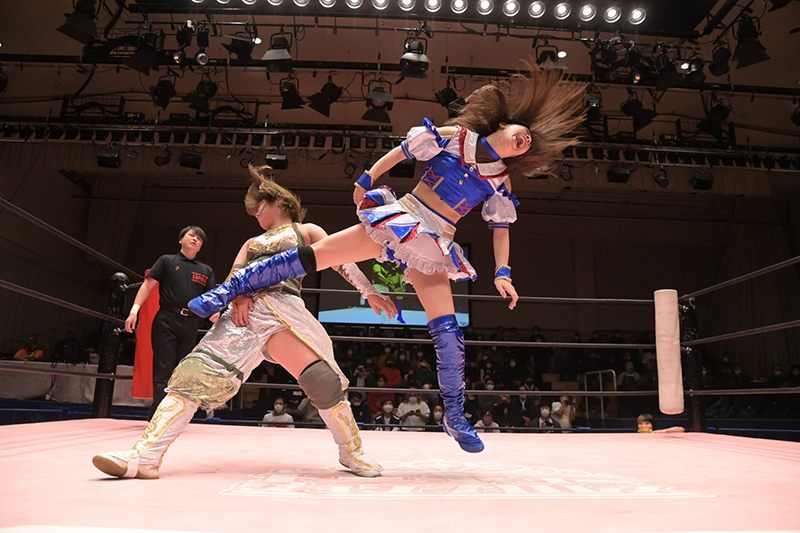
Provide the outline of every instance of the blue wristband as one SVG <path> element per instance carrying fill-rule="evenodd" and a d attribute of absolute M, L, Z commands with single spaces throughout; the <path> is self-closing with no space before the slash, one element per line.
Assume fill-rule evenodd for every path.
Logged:
<path fill-rule="evenodd" d="M 356 182 L 356 184 L 363 188 L 363 189 L 368 190 L 372 188 L 373 182 L 373 178 L 366 170 Z"/>
<path fill-rule="evenodd" d="M 506 279 L 511 280 L 511 271 L 510 267 L 505 265 L 498 267 L 494 275 L 495 280 L 500 279 Z"/>

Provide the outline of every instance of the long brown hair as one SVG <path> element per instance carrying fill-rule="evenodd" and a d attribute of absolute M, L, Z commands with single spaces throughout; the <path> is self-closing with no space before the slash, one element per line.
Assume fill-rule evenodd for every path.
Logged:
<path fill-rule="evenodd" d="M 462 126 L 485 137 L 497 130 L 502 122 L 522 124 L 529 128 L 532 138 L 531 146 L 526 153 L 512 158 L 505 158 L 504 162 L 512 174 L 529 175 L 549 173 L 547 168 L 560 154 L 564 149 L 577 143 L 578 138 L 568 136 L 572 130 L 583 122 L 583 95 L 585 88 L 583 84 L 562 80 L 562 71 L 557 69 L 541 69 L 531 59 L 525 62 L 528 74 L 514 74 L 510 80 L 491 83 L 474 91 L 467 99 L 467 103 L 457 116 L 444 124 Z"/>
<path fill-rule="evenodd" d="M 266 165 L 258 167 L 250 165 L 249 170 L 252 178 L 252 182 L 246 194 L 244 201 L 248 214 L 253 215 L 257 213 L 261 201 L 266 201 L 271 203 L 278 202 L 280 207 L 290 216 L 293 222 L 302 222 L 305 216 L 306 211 L 301 205 L 300 199 L 292 192 L 276 183 L 272 178 L 272 168 Z"/>

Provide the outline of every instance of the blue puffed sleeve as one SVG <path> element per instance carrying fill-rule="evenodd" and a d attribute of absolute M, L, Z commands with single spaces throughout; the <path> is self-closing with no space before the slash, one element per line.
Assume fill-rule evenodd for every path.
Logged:
<path fill-rule="evenodd" d="M 439 134 L 435 126 L 428 118 L 423 119 L 423 126 L 414 127 L 409 131 L 405 140 L 401 143 L 401 147 L 407 159 L 414 159 L 424 161 L 428 161 L 440 153 L 449 143 L 450 139 L 443 139 Z"/>
<path fill-rule="evenodd" d="M 508 191 L 503 183 L 498 188 L 496 193 L 486 200 L 483 205 L 482 212 L 483 219 L 489 222 L 489 229 L 508 228 L 510 223 L 516 222 L 517 218 L 516 207 L 520 204 L 515 196 Z"/>

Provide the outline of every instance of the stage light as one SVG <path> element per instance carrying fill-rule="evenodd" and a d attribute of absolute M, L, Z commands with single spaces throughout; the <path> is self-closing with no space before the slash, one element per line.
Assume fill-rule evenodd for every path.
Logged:
<path fill-rule="evenodd" d="M 186 21 L 186 23 L 178 29 L 176 36 L 177 43 L 181 49 L 186 47 L 191 46 L 192 40 L 194 33 L 194 21 Z"/>
<path fill-rule="evenodd" d="M 352 9 L 357 9 L 361 7 L 363 3 L 363 0 L 345 0 L 346 5 Z"/>
<path fill-rule="evenodd" d="M 721 144 L 726 144 L 726 139 L 722 128 L 722 124 L 728 117 L 732 109 L 728 106 L 724 105 L 721 101 L 716 100 L 712 93 L 712 104 L 704 119 L 699 122 L 697 126 L 697 131 L 707 133 L 711 135 Z"/>
<path fill-rule="evenodd" d="M 595 5 L 587 4 L 582 7 L 579 13 L 579 17 L 581 21 L 587 22 L 593 20 L 596 15 L 597 11 Z"/>
<path fill-rule="evenodd" d="M 709 72 L 714 76 L 721 76 L 728 73 L 730 69 L 729 62 L 731 55 L 730 49 L 725 45 L 719 45 L 714 50 L 712 56 L 712 61 L 709 67 Z"/>
<path fill-rule="evenodd" d="M 539 52 L 537 60 L 539 68 L 556 69 L 566 70 L 569 68 L 559 60 L 559 51 L 555 46 L 544 45 L 539 48 Z"/>
<path fill-rule="evenodd" d="M 149 88 L 149 93 L 156 106 L 166 109 L 172 97 L 176 96 L 177 93 L 175 89 L 174 84 L 171 80 L 165 78 L 161 78 L 156 85 Z"/>
<path fill-rule="evenodd" d="M 85 45 L 89 45 L 97 38 L 97 29 L 94 20 L 96 15 L 95 0 L 78 0 L 74 5 L 74 10 L 72 14 L 66 15 L 67 19 L 64 24 L 57 29 L 57 31 Z"/>
<path fill-rule="evenodd" d="M 0 66 L 0 93 L 2 93 L 6 91 L 8 85 L 8 81 L 9 81 L 7 76 L 2 70 L 2 66 Z"/>
<path fill-rule="evenodd" d="M 468 5 L 466 0 L 451 0 L 451 9 L 453 13 L 458 14 L 463 14 L 467 9 Z"/>
<path fill-rule="evenodd" d="M 561 163 L 561 168 L 559 171 L 560 176 L 563 181 L 568 182 L 573 179 L 572 166 L 568 164 L 562 160 Z"/>
<path fill-rule="evenodd" d="M 629 18 L 629 22 L 634 25 L 638 25 L 645 21 L 646 15 L 646 11 L 640 8 L 636 8 L 631 11 Z"/>
<path fill-rule="evenodd" d="M 516 0 L 506 0 L 503 4 L 502 10 L 504 15 L 511 17 L 515 16 L 519 13 L 520 9 L 520 3 Z"/>
<path fill-rule="evenodd" d="M 644 127 L 650 124 L 658 114 L 653 110 L 649 109 L 645 109 L 642 103 L 638 98 L 637 94 L 632 92 L 627 101 L 620 105 L 621 111 L 626 115 L 632 117 L 633 121 L 633 126 L 634 132 L 637 132 Z"/>
<path fill-rule="evenodd" d="M 394 99 L 390 92 L 389 93 L 383 85 L 376 85 L 366 96 L 366 105 L 368 109 L 362 117 L 362 120 L 385 123 L 391 122 L 388 112 L 393 108 Z"/>
<path fill-rule="evenodd" d="M 668 186 L 669 182 L 666 171 L 660 166 L 657 171 L 654 173 L 653 178 L 654 181 L 659 187 L 664 188 Z"/>
<path fill-rule="evenodd" d="M 330 107 L 332 103 L 338 101 L 344 89 L 332 83 L 332 78 L 330 75 L 327 82 L 322 87 L 319 92 L 309 97 L 309 107 L 322 114 L 328 118 L 330 115 Z"/>
<path fill-rule="evenodd" d="M 758 38 L 760 34 L 760 21 L 756 18 L 752 18 L 748 16 L 744 16 L 739 20 L 737 30 L 735 34 L 737 41 L 737 45 L 731 60 L 737 61 L 737 69 L 759 63 L 770 59 L 770 56 L 766 53 L 766 49 L 760 42 Z"/>
<path fill-rule="evenodd" d="M 448 109 L 448 118 L 455 118 L 458 114 L 461 108 L 466 104 L 466 100 L 458 96 L 454 89 L 450 88 L 449 81 L 447 87 L 435 93 L 435 97 L 439 104 Z"/>
<path fill-rule="evenodd" d="M 631 173 L 630 169 L 618 166 L 608 168 L 607 174 L 607 178 L 608 182 L 613 183 L 619 183 L 623 184 L 628 183 Z"/>
<path fill-rule="evenodd" d="M 683 76 L 678 73 L 673 59 L 669 57 L 666 50 L 662 49 L 658 56 L 655 59 L 655 66 L 658 76 L 656 83 L 656 91 L 664 91 L 672 87 L 678 86 L 684 82 Z"/>
<path fill-rule="evenodd" d="M 479 14 L 484 16 L 489 15 L 492 11 L 494 6 L 492 0 L 478 0 L 477 10 Z"/>
<path fill-rule="evenodd" d="M 97 155 L 97 166 L 104 168 L 113 168 L 118 169 L 121 165 L 121 158 L 119 152 L 111 149 L 100 151 Z"/>
<path fill-rule="evenodd" d="M 223 47 L 231 54 L 236 54 L 237 59 L 245 61 L 252 59 L 251 55 L 255 44 L 250 36 L 232 35 L 227 35 L 231 40 L 231 44 L 223 44 Z"/>
<path fill-rule="evenodd" d="M 159 71 L 159 61 L 164 41 L 164 31 L 159 31 L 147 30 L 144 34 L 138 37 L 138 43 L 137 48 L 133 56 L 126 58 L 122 63 L 145 75 L 149 75 L 151 70 Z"/>
<path fill-rule="evenodd" d="M 279 6 L 283 3 L 283 0 L 268 0 L 268 3 L 271 5 L 276 7 Z"/>
<path fill-rule="evenodd" d="M 281 109 L 297 109 L 302 108 L 305 104 L 305 102 L 300 95 L 298 89 L 298 85 L 299 81 L 296 78 L 290 77 L 280 81 L 280 92 L 282 99 Z"/>
<path fill-rule="evenodd" d="M 528 10 L 528 14 L 533 18 L 538 18 L 542 17 L 545 13 L 546 9 L 544 3 L 540 1 L 533 1 L 529 6 Z"/>
<path fill-rule="evenodd" d="M 693 190 L 698 190 L 707 191 L 712 189 L 714 182 L 713 174 L 712 176 L 710 173 L 694 173 L 690 179 L 689 183 Z"/>
<path fill-rule="evenodd" d="M 310 0 L 293 0 L 294 4 L 302 8 L 302 7 L 306 7 L 310 2 Z"/>
<path fill-rule="evenodd" d="M 387 0 L 372 0 L 372 4 L 375 9 L 380 10 L 384 10 L 389 5 L 389 1 Z"/>
<path fill-rule="evenodd" d="M 405 52 L 401 57 L 400 61 L 401 71 L 401 79 L 405 77 L 427 79 L 427 71 L 430 61 L 428 57 L 425 53 L 425 45 L 426 41 L 418 40 L 407 40 L 404 45 Z"/>
<path fill-rule="evenodd" d="M 155 157 L 154 161 L 157 166 L 163 166 L 169 163 L 171 159 L 171 155 L 170 151 L 168 147 L 166 147 L 161 155 Z"/>
<path fill-rule="evenodd" d="M 411 11 L 415 6 L 415 0 L 398 0 L 398 4 L 401 10 L 406 11 Z"/>
<path fill-rule="evenodd" d="M 798 106 L 792 113 L 790 116 L 791 121 L 796 125 L 794 126 L 800 127 L 800 106 Z"/>
<path fill-rule="evenodd" d="M 267 62 L 267 72 L 281 72 L 283 73 L 291 72 L 291 42 L 289 38 L 290 34 L 282 33 L 275 33 L 270 38 L 270 48 L 262 57 L 262 61 Z"/>
<path fill-rule="evenodd" d="M 769 0 L 772 5 L 772 7 L 768 10 L 771 12 L 778 9 L 785 7 L 791 2 L 794 0 Z"/>
<path fill-rule="evenodd" d="M 193 92 L 188 94 L 183 97 L 183 101 L 188 102 L 190 108 L 195 110 L 200 113 L 207 113 L 209 110 L 209 101 L 216 93 L 218 88 L 216 83 L 215 83 L 209 79 L 202 79 L 195 88 Z"/>
<path fill-rule="evenodd" d="M 210 34 L 208 29 L 204 26 L 197 27 L 197 36 L 196 43 L 199 49 L 204 49 L 210 47 Z"/>
<path fill-rule="evenodd" d="M 179 159 L 179 165 L 185 168 L 200 169 L 202 164 L 202 155 L 198 153 L 184 150 L 180 152 Z"/>
<path fill-rule="evenodd" d="M 705 73 L 703 72 L 704 66 L 704 61 L 701 55 L 697 54 L 688 59 L 687 64 L 687 69 L 686 80 L 690 83 L 697 85 L 698 84 L 702 84 L 706 79 Z"/>
<path fill-rule="evenodd" d="M 172 55 L 173 62 L 178 65 L 183 65 L 185 62 L 185 51 L 182 49 L 173 52 Z"/>
<path fill-rule="evenodd" d="M 425 0 L 424 4 L 427 11 L 434 13 L 438 11 L 441 7 L 442 5 L 442 1 L 440 0 Z"/>
<path fill-rule="evenodd" d="M 209 61 L 209 57 L 204 49 L 199 49 L 195 55 L 195 60 L 197 64 L 201 66 L 205 66 Z"/>
<path fill-rule="evenodd" d="M 249 5 L 251 6 L 256 4 L 257 0 L 242 0 L 242 1 L 245 5 Z"/>
<path fill-rule="evenodd" d="M 614 23 L 618 21 L 621 17 L 622 12 L 620 8 L 614 6 L 607 8 L 604 14 L 604 20 L 608 23 Z"/>
<path fill-rule="evenodd" d="M 325 8 L 327 9 L 331 8 L 335 6 L 336 0 L 320 0 L 320 5 Z"/>
<path fill-rule="evenodd" d="M 286 155 L 282 154 L 268 154 L 265 156 L 266 164 L 268 165 L 274 170 L 286 170 L 288 167 L 288 159 Z"/>
<path fill-rule="evenodd" d="M 561 3 L 556 6 L 554 11 L 554 15 L 556 19 L 560 20 L 564 20 L 570 16 L 571 12 L 571 8 L 569 4 L 565 3 Z"/>

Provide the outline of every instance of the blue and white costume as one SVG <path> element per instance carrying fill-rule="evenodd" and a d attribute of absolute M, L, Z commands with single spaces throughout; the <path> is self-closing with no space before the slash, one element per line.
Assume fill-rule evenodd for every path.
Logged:
<path fill-rule="evenodd" d="M 484 140 L 476 133 L 459 126 L 451 138 L 442 138 L 432 122 L 425 118 L 423 126 L 412 128 L 400 146 L 407 158 L 428 161 L 427 167 L 419 177 L 462 217 L 483 202 L 482 216 L 489 224 L 489 229 L 506 228 L 516 220 L 517 200 L 507 189 L 504 183 L 509 174 L 505 164 L 499 159 L 490 163 L 476 163 L 476 144 Z M 383 186 L 366 192 L 364 200 L 358 210 L 358 215 L 371 239 L 384 246 L 380 261 L 394 261 L 406 269 L 413 268 L 430 275 L 437 271 L 447 270 L 450 279 L 456 281 L 477 279 L 477 274 L 459 245 L 454 241 L 455 223 L 430 208 L 412 194 L 408 194 L 398 200 L 390 188 Z"/>

